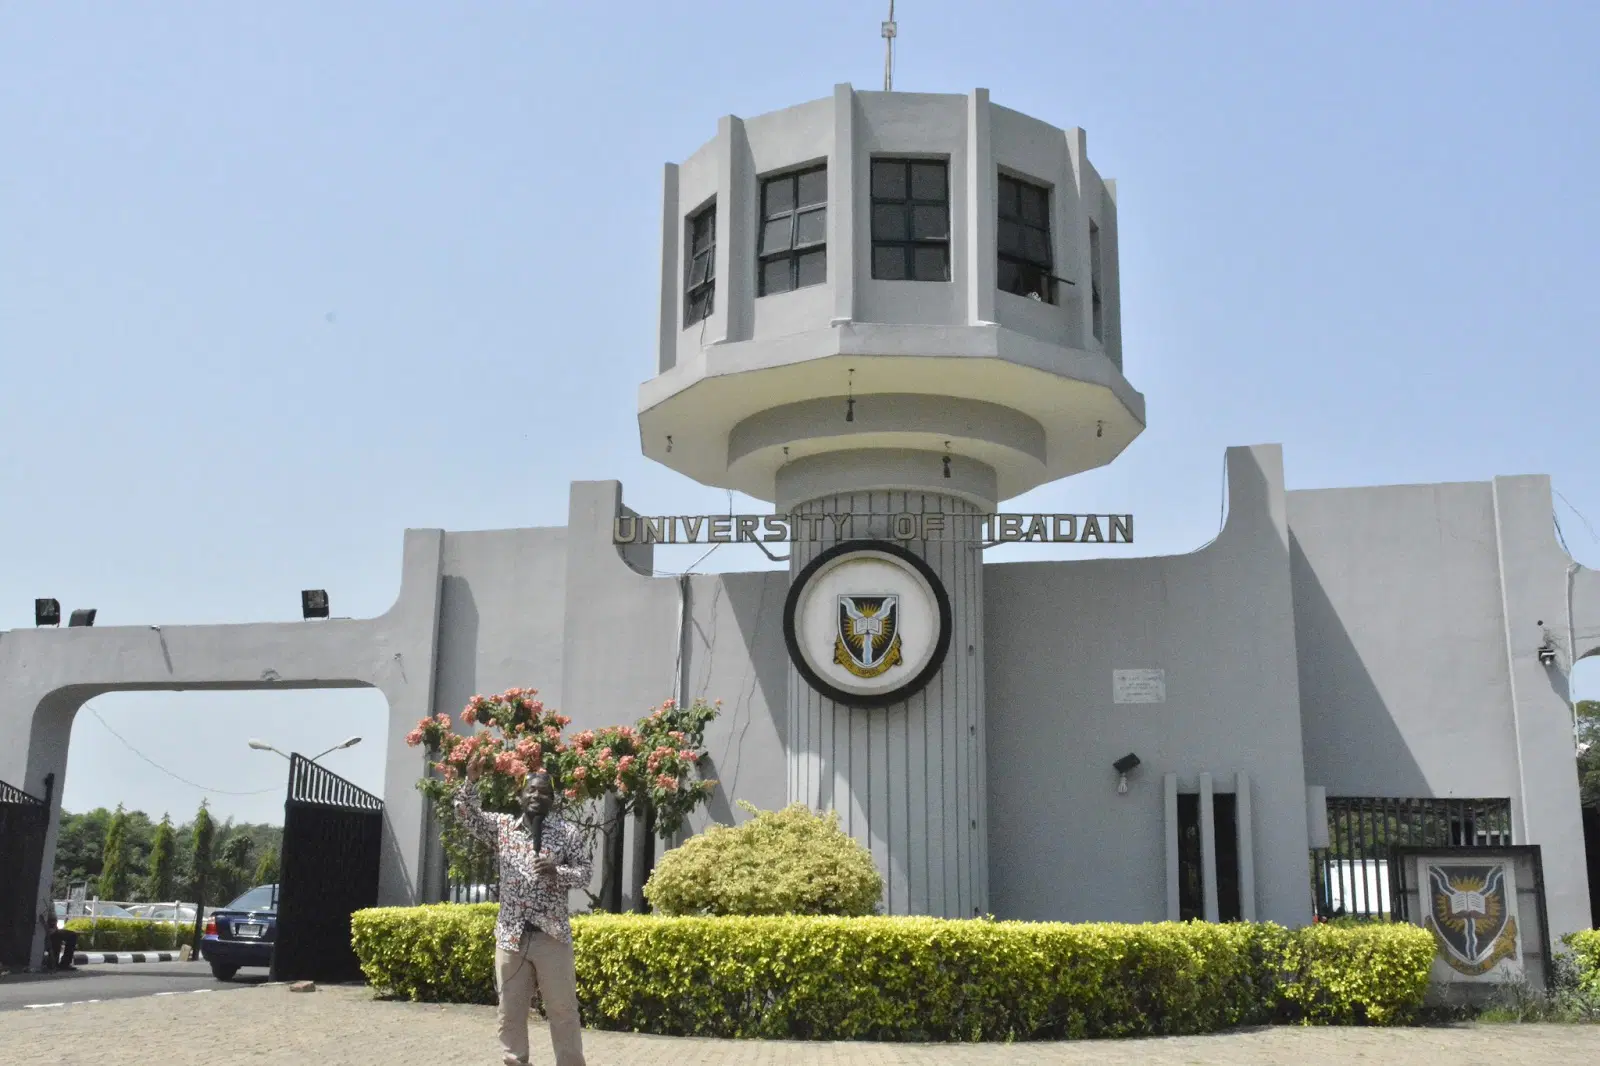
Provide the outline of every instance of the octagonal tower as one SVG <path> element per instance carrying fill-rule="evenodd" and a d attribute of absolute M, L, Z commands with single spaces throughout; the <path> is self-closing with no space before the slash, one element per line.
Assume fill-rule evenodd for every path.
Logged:
<path fill-rule="evenodd" d="M 639 420 L 644 454 L 703 483 L 771 501 L 779 513 L 982 513 L 1040 484 L 1109 463 L 1144 429 L 1144 399 L 1122 377 L 1114 186 L 1093 170 L 1081 129 L 1064 130 L 990 103 L 986 89 L 964 95 L 864 92 L 840 84 L 832 96 L 751 119 L 723 117 L 715 138 L 665 173 L 658 375 L 640 387 Z M 888 705 L 822 685 L 797 661 L 789 669 L 789 774 L 790 800 L 839 810 L 847 828 L 872 850 L 886 879 L 889 912 L 971 916 L 987 909 L 981 546 L 972 539 L 910 542 L 946 602 L 942 656 L 927 682 Z M 790 552 L 791 576 L 807 581 L 837 533 L 819 522 L 817 539 L 798 539 Z"/>

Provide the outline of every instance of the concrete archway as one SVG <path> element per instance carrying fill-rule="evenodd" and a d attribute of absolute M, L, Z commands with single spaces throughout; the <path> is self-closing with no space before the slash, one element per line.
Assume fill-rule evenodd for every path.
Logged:
<path fill-rule="evenodd" d="M 37 796 L 45 795 L 47 777 L 53 780 L 50 819 L 36 896 L 36 915 L 45 907 L 56 844 L 72 721 L 88 699 L 111 693 L 149 691 L 261 691 L 372 688 L 383 693 L 389 708 L 385 745 L 385 818 L 379 901 L 387 906 L 417 903 L 424 891 L 424 810 L 414 783 L 422 770 L 422 756 L 403 741 L 414 722 L 432 712 L 439 606 L 441 531 L 413 529 L 406 534 L 401 589 L 393 606 L 377 618 L 203 626 L 150 626 L 17 630 L 0 633 L 0 735 L 21 740 L 0 746 L 0 778 Z M 42 956 L 44 929 L 37 929 L 31 958 L 35 966 Z"/>

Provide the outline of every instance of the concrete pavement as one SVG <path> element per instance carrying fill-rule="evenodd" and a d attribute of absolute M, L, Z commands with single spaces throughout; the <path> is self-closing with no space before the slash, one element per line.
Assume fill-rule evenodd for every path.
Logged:
<path fill-rule="evenodd" d="M 7 1066 L 278 1066 L 427 1066 L 499 1063 L 492 1007 L 375 1001 L 366 987 L 338 986 L 297 994 L 278 984 L 240 985 L 226 995 L 151 996 L 0 1014 L 0 1044 Z M 1600 1026 L 1509 1025 L 1419 1029 L 1273 1028 L 1201 1037 L 1015 1045 L 930 1045 L 730 1041 L 659 1037 L 589 1031 L 584 1036 L 590 1066 L 995 1066 L 1017 1064 L 1047 1066 L 1349 1066 L 1352 1062 L 1403 1063 L 1407 1066 L 1474 1066 L 1514 1062 L 1521 1066 L 1555 1066 L 1600 1061 Z M 549 1066 L 551 1059 L 547 1032 L 535 1017 L 532 1062 Z"/>

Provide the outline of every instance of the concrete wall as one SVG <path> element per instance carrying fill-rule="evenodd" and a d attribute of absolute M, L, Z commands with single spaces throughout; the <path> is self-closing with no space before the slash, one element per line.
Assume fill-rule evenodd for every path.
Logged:
<path fill-rule="evenodd" d="M 1255 916 L 1295 925 L 1309 919 L 1305 784 L 1324 785 L 1331 794 L 1512 797 L 1517 841 L 1542 845 L 1553 934 L 1587 924 L 1566 676 L 1573 660 L 1600 646 L 1600 576 L 1575 565 L 1551 536 L 1549 483 L 1543 478 L 1497 478 L 1493 483 L 1285 493 L 1278 447 L 1228 451 L 1229 514 L 1222 534 L 1199 552 L 1171 558 L 992 564 L 983 567 L 989 910 L 1005 919 L 1163 920 L 1171 905 L 1165 775 L 1186 791 L 1247 776 Z M 53 853 L 72 717 L 89 698 L 109 691 L 376 686 L 391 705 L 382 900 L 398 904 L 429 896 L 440 875 L 414 786 L 423 758 L 401 738 L 424 713 L 457 713 L 472 694 L 530 685 L 584 728 L 634 721 L 667 697 L 722 699 L 722 714 L 708 731 L 709 773 L 723 784 L 689 829 L 743 820 L 736 798 L 774 809 L 788 798 L 788 660 L 780 629 L 787 572 L 679 576 L 656 573 L 648 546 L 614 547 L 610 525 L 623 506 L 618 482 L 573 483 L 568 527 L 468 533 L 408 531 L 400 596 L 378 619 L 251 625 L 24 630 L 0 633 L 0 728 L 28 742 L 0 749 L 0 778 L 42 795 L 46 773 L 56 775 L 48 855 Z M 1163 704 L 1114 704 L 1112 669 L 1164 668 L 1168 695 Z M 1120 796 L 1111 762 L 1131 750 L 1143 761 Z M 1537 649 L 1548 641 L 1557 661 L 1541 664 Z M 638 898 L 629 863 L 625 902 Z"/>
<path fill-rule="evenodd" d="M 1590 923 L 1567 679 L 1576 633 L 1595 633 L 1592 572 L 1579 569 L 1555 541 L 1548 479 L 1512 476 L 1491 482 L 1306 491 L 1288 495 L 1307 779 L 1332 795 L 1511 799 L 1514 842 L 1541 845 L 1552 933 L 1557 936 Z M 1555 664 L 1540 664 L 1536 650 L 1547 640 L 1559 654 Z"/>
<path fill-rule="evenodd" d="M 1293 608 L 1280 448 L 1267 446 L 1227 451 L 1229 514 L 1218 540 L 1191 555 L 1147 559 L 991 564 L 985 568 L 990 883 L 993 914 L 1010 919 L 1157 921 L 1169 916 L 1163 775 L 1175 772 L 1183 789 L 1194 791 L 1202 772 L 1229 780 L 1241 770 L 1250 780 L 1256 917 L 1297 926 L 1310 920 L 1309 871 Z M 1163 704 L 1113 704 L 1111 671 L 1124 668 L 1164 668 L 1168 696 Z M 1141 758 L 1126 795 L 1118 795 L 1112 762 L 1131 751 Z"/>
<path fill-rule="evenodd" d="M 1486 483 L 1296 491 L 1288 494 L 1306 779 L 1334 796 L 1365 796 L 1495 798 L 1519 794 L 1494 517 L 1493 489 Z"/>

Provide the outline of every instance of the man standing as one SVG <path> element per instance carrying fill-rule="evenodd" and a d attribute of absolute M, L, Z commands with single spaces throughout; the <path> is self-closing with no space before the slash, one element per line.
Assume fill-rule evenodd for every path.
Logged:
<path fill-rule="evenodd" d="M 588 884 L 593 862 L 579 830 L 552 812 L 555 784 L 548 770 L 529 773 L 518 794 L 520 816 L 484 812 L 477 789 L 478 770 L 473 767 L 457 795 L 454 809 L 464 828 L 497 850 L 500 870 L 500 908 L 495 930 L 499 1034 L 506 1066 L 526 1066 L 529 1060 L 528 1016 L 536 989 L 541 994 L 548 1019 L 556 1066 L 584 1066 L 567 897 L 570 890 Z"/>
<path fill-rule="evenodd" d="M 53 883 L 50 894 L 51 898 L 42 917 L 46 930 L 46 948 L 44 963 L 46 969 L 71 971 L 76 969 L 74 961 L 78 939 L 78 933 L 60 927 L 55 913 L 54 902 L 55 891 Z"/>

